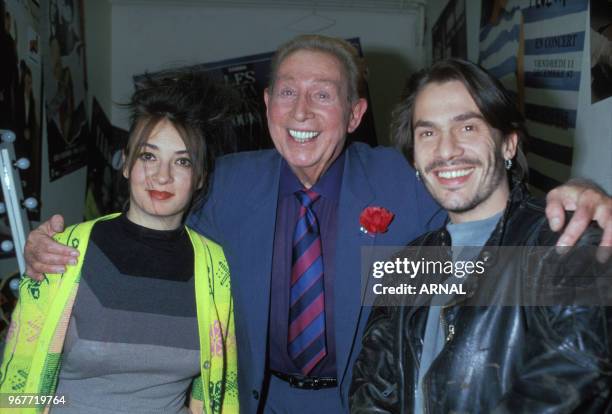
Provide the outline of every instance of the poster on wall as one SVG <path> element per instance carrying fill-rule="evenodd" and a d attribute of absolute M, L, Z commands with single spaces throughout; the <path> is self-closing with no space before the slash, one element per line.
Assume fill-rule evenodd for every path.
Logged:
<path fill-rule="evenodd" d="M 590 5 L 590 19 L 591 73 L 591 95 L 593 104 L 597 102 L 612 96 L 612 1 L 592 1 Z"/>
<path fill-rule="evenodd" d="M 0 30 L 0 89 L 0 129 L 12 130 L 16 137 L 14 144 L 16 158 L 27 158 L 31 162 L 28 169 L 20 171 L 22 191 L 25 198 L 34 197 L 39 203 L 37 208 L 28 210 L 28 219 L 38 221 L 40 216 L 42 130 L 40 121 L 41 117 L 41 64 L 39 31 L 40 9 L 35 1 L 0 0 L 0 11 L 3 18 Z M 1 214 L 0 219 L 0 242 L 12 239 L 7 214 Z M 0 252 L 0 258 L 13 256 L 14 252 Z M 0 202 L 3 202 L 1 192 L 0 193 Z"/>
<path fill-rule="evenodd" d="M 49 171 L 50 180 L 53 181 L 86 165 L 87 137 L 88 138 L 86 108 L 86 78 L 83 9 L 83 0 L 49 0 L 42 3 L 43 48 L 45 105 L 47 124 Z"/>
<path fill-rule="evenodd" d="M 238 116 L 234 120 L 234 125 L 237 129 L 238 143 L 227 143 L 224 153 L 271 148 L 273 145 L 267 129 L 266 116 L 263 94 L 268 82 L 269 71 L 273 52 L 270 52 L 216 62 L 197 65 L 189 67 L 193 69 L 206 71 L 212 78 L 231 86 L 237 90 L 242 98 L 242 107 Z M 371 105 L 367 84 L 364 91 L 370 104 L 358 129 L 348 136 L 350 140 L 365 142 L 373 146 L 377 144 Z M 363 56 L 359 38 L 346 39 L 355 46 L 361 56 Z M 138 75 L 133 77 L 136 88 L 145 75 Z"/>
<path fill-rule="evenodd" d="M 127 182 L 122 175 L 122 151 L 127 142 L 128 132 L 112 125 L 96 99 L 93 98 L 88 154 L 87 186 L 86 193 L 84 219 L 89 220 L 114 212 L 119 212 L 123 210 L 128 200 L 128 193 Z"/>
<path fill-rule="evenodd" d="M 465 0 L 450 0 L 438 19 L 432 29 L 433 61 L 434 63 L 440 60 L 453 57 L 458 58 L 467 59 L 467 36 L 466 29 Z"/>
<path fill-rule="evenodd" d="M 503 8 L 498 2 L 483 2 L 480 36 L 480 50 L 479 63 L 494 74 L 513 93 L 526 118 L 526 125 L 530 134 L 528 160 L 530 168 L 529 175 L 531 187 L 541 194 L 569 179 L 571 170 L 576 117 L 584 44 L 587 0 L 540 2 L 509 0 Z"/>
<path fill-rule="evenodd" d="M 34 1 L 1 0 L 4 19 L 0 42 L 2 61 L 0 79 L 1 84 L 0 99 L 0 129 L 9 129 L 15 132 L 16 138 L 14 145 L 17 158 L 26 157 L 30 162 L 30 168 L 20 171 L 24 197 L 33 197 L 40 201 L 41 185 L 41 152 L 42 148 L 41 131 L 41 61 L 38 29 L 40 16 L 40 9 Z M 40 208 L 28 211 L 29 220 L 40 220 Z"/>
<path fill-rule="evenodd" d="M 479 60 L 479 64 L 485 68 L 502 82 L 504 86 L 515 98 L 522 110 L 524 93 L 522 61 L 523 60 L 522 7 L 528 7 L 528 1 L 509 0 L 504 7 L 500 2 L 494 2 L 482 1 L 481 19 Z"/>

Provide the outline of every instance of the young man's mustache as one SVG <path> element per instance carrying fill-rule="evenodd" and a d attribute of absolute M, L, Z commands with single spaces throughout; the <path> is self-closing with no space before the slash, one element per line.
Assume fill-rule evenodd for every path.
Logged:
<path fill-rule="evenodd" d="M 477 159 L 464 157 L 462 158 L 454 159 L 450 161 L 446 160 L 435 160 L 430 163 L 424 170 L 425 173 L 428 173 L 434 169 L 446 167 L 450 167 L 458 165 L 465 166 L 471 166 L 475 167 L 483 165 L 481 161 Z"/>

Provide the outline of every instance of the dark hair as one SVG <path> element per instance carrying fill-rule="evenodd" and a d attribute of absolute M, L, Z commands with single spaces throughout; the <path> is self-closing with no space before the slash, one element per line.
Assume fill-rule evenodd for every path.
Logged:
<path fill-rule="evenodd" d="M 165 120 L 169 121 L 176 129 L 184 143 L 192 161 L 193 171 L 191 208 L 199 204 L 208 190 L 209 176 L 214 167 L 215 158 L 224 153 L 228 142 L 235 142 L 234 131 L 231 120 L 237 97 L 231 90 L 211 80 L 204 72 L 192 69 L 175 69 L 161 72 L 153 75 L 147 74 L 138 81 L 137 88 L 127 106 L 131 114 L 131 123 L 128 142 L 124 151 L 127 171 L 131 171 L 138 157 L 140 148 L 146 143 L 154 129 L 159 123 Z M 202 187 L 197 189 L 201 182 Z"/>
<path fill-rule="evenodd" d="M 513 132 L 518 135 L 518 147 L 510 173 L 515 180 L 526 182 L 528 177 L 528 169 L 526 157 L 527 133 L 524 123 L 524 118 L 513 99 L 500 82 L 481 67 L 471 62 L 458 59 L 447 59 L 435 63 L 428 69 L 423 69 L 410 77 L 404 90 L 401 100 L 392 113 L 391 136 L 391 143 L 406 156 L 412 165 L 414 165 L 413 113 L 415 100 L 422 89 L 430 83 L 443 83 L 451 81 L 459 81 L 465 86 L 488 124 L 493 128 L 500 131 L 503 139 Z"/>
<path fill-rule="evenodd" d="M 273 90 L 277 75 L 277 72 L 281 64 L 287 57 L 296 52 L 303 50 L 325 53 L 334 57 L 340 62 L 347 80 L 347 87 L 348 99 L 350 103 L 356 102 L 359 98 L 364 97 L 365 89 L 365 66 L 362 58 L 360 58 L 355 47 L 345 40 L 339 38 L 311 34 L 307 35 L 300 35 L 281 45 L 277 50 L 272 59 L 271 64 L 269 83 L 269 88 Z"/>

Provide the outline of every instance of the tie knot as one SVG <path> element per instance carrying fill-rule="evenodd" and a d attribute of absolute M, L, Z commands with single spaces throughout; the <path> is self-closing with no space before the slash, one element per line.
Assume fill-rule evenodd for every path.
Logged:
<path fill-rule="evenodd" d="M 298 199 L 303 207 L 307 208 L 311 206 L 311 204 L 315 202 L 320 196 L 321 195 L 317 193 L 309 189 L 310 190 L 302 190 L 295 192 L 295 194 Z"/>

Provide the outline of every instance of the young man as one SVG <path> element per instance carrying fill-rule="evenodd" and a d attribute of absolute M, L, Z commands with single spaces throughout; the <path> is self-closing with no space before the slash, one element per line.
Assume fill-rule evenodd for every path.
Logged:
<path fill-rule="evenodd" d="M 438 258 L 441 246 L 452 246 L 448 258 L 460 251 L 461 258 L 483 263 L 484 273 L 462 282 L 461 293 L 448 297 L 434 296 L 416 306 L 374 307 L 364 333 L 361 352 L 354 366 L 349 405 L 352 413 L 455 412 L 603 412 L 612 405 L 612 353 L 609 335 L 612 323 L 605 307 L 567 306 L 539 306 L 537 297 L 527 306 L 508 306 L 528 303 L 521 289 L 531 281 L 537 286 L 548 272 L 557 275 L 549 264 L 561 261 L 554 248 L 560 234 L 550 231 L 546 221 L 543 203 L 529 196 L 525 184 L 528 169 L 522 147 L 525 134 L 522 115 L 499 82 L 474 63 L 447 59 L 415 75 L 409 83 L 408 92 L 396 112 L 396 132 L 418 175 L 436 201 L 448 212 L 449 222 L 439 230 L 425 234 L 411 244 L 428 258 L 427 249 L 431 247 L 432 259 Z M 596 247 L 601 237 L 599 230 L 588 229 L 577 244 Z M 495 246 L 526 246 L 511 254 Z M 582 258 L 570 262 L 579 269 L 585 268 L 589 262 Z M 523 260 L 525 251 L 533 257 L 536 251 L 540 254 L 531 263 Z M 468 255 L 457 246 L 475 247 Z"/>
<path fill-rule="evenodd" d="M 335 413 L 346 412 L 351 368 L 358 351 L 361 332 L 367 318 L 368 309 L 362 309 L 360 299 L 361 247 L 376 245 L 404 245 L 443 220 L 438 207 L 415 177 L 414 171 L 397 151 L 347 142 L 347 135 L 357 128 L 367 107 L 363 94 L 363 66 L 354 48 L 344 40 L 316 35 L 302 35 L 280 46 L 273 60 L 269 87 L 265 92 L 268 126 L 276 149 L 236 154 L 218 159 L 208 200 L 202 208 L 193 212 L 187 223 L 223 246 L 231 271 L 239 360 L 238 380 L 241 410 L 245 412 Z M 31 233 L 26 250 L 28 273 L 34 276 L 68 263 L 71 249 L 51 244 L 47 235 L 57 230 L 57 222 L 49 221 Z M 370 206 L 383 207 L 396 215 L 387 232 L 365 234 L 360 231 L 360 214 Z M 307 219 L 313 250 L 298 246 L 299 235 L 295 230 L 306 224 Z M 595 198 L 605 205 L 612 204 L 606 196 L 586 191 L 589 206 Z M 292 288 L 305 274 L 308 288 L 301 291 Z M 568 227 L 569 244 L 575 231 L 581 232 L 579 222 Z M 596 210 L 587 208 L 586 215 L 589 221 Z M 556 206 L 562 213 L 558 196 Z M 564 217 L 559 211 L 551 216 Z"/>

